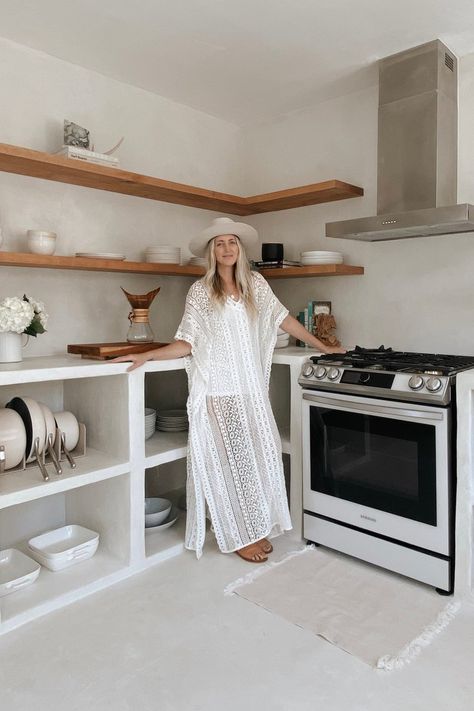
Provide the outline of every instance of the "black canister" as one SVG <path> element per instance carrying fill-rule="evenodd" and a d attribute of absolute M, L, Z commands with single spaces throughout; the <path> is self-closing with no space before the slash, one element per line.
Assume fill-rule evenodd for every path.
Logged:
<path fill-rule="evenodd" d="M 276 261 L 281 262 L 284 258 L 284 247 L 282 243 L 262 243 L 262 261 Z"/>

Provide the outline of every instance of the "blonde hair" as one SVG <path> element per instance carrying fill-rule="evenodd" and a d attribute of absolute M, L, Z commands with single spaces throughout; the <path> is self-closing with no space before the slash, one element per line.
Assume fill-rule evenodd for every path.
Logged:
<path fill-rule="evenodd" d="M 238 255 L 236 263 L 234 266 L 234 277 L 245 306 L 249 314 L 253 317 L 257 314 L 257 309 L 253 285 L 253 278 L 248 259 L 246 255 L 245 250 L 239 238 L 235 235 L 238 248 Z M 218 306 L 223 307 L 227 298 L 222 280 L 218 271 L 218 265 L 215 253 L 215 237 L 208 243 L 207 252 L 208 268 L 203 280 L 211 299 L 211 303 Z"/>

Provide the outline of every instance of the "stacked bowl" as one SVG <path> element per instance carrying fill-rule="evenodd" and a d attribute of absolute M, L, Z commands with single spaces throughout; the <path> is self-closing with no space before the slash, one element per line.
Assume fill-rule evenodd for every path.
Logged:
<path fill-rule="evenodd" d="M 343 257 L 342 253 L 329 251 L 306 251 L 301 253 L 300 261 L 301 265 L 305 266 L 321 264 L 339 264 L 343 263 Z"/>
<path fill-rule="evenodd" d="M 277 336 L 275 348 L 283 348 L 288 346 L 289 344 L 289 334 L 279 328 L 277 334 Z"/>
<path fill-rule="evenodd" d="M 180 264 L 181 257 L 180 252 L 180 248 L 167 245 L 159 245 L 153 246 L 153 245 L 146 248 L 145 253 L 145 261 L 151 263 L 157 263 Z"/>
<path fill-rule="evenodd" d="M 173 410 L 165 410 L 157 411 L 156 416 L 156 429 L 162 431 L 175 432 L 188 430 L 188 420 L 187 411 L 184 409 L 175 409 Z"/>

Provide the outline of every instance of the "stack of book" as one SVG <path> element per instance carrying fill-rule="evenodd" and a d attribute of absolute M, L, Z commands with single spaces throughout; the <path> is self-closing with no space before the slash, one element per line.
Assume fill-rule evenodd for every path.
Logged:
<path fill-rule="evenodd" d="M 76 146 L 64 145 L 59 152 L 59 154 L 71 159 L 76 159 L 92 163 L 110 167 L 119 167 L 119 159 L 116 157 L 100 153 Z"/>

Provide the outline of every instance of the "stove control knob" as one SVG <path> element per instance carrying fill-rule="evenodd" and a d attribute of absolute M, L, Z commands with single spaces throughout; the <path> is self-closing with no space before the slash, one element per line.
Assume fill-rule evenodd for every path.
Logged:
<path fill-rule="evenodd" d="M 427 382 L 426 385 L 427 389 L 431 392 L 436 392 L 441 389 L 442 385 L 442 381 L 437 377 L 430 377 Z"/>
<path fill-rule="evenodd" d="M 303 377 L 307 378 L 311 376 L 313 374 L 314 370 L 313 366 L 309 363 L 307 363 L 303 365 L 302 372 Z"/>
<path fill-rule="evenodd" d="M 328 372 L 328 379 L 332 381 L 336 380 L 339 376 L 340 372 L 339 368 L 335 367 L 331 367 Z"/>
<path fill-rule="evenodd" d="M 327 372 L 327 369 L 323 366 L 319 365 L 315 370 L 315 375 L 317 379 L 321 379 L 325 377 Z"/>
<path fill-rule="evenodd" d="M 411 376 L 408 382 L 409 387 L 413 390 L 420 390 L 424 385 L 424 379 L 419 375 L 414 375 L 412 376 Z"/>

